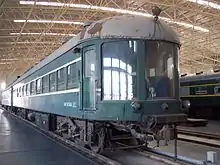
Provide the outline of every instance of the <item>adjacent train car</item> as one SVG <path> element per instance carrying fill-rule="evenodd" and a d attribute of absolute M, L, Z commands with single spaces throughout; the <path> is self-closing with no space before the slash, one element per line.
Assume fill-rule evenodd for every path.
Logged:
<path fill-rule="evenodd" d="M 182 100 L 189 100 L 190 102 L 190 108 L 188 113 L 189 117 L 198 118 L 210 119 L 214 119 L 219 120 L 220 118 L 220 111 L 219 113 L 220 103 L 219 99 L 220 97 L 220 73 L 212 73 L 214 74 L 206 75 L 201 75 L 189 76 L 181 77 L 180 82 L 180 87 L 181 85 L 180 91 L 180 95 Z"/>
<path fill-rule="evenodd" d="M 153 140 L 152 135 L 157 139 L 173 139 L 174 125 L 181 122 L 185 122 L 186 116 L 182 113 L 179 95 L 179 75 L 178 66 L 180 41 L 176 33 L 167 24 L 156 17 L 149 18 L 138 16 L 117 16 L 97 21 L 86 27 L 78 35 L 67 42 L 38 64 L 29 70 L 14 82 L 8 86 L 3 99 L 6 100 L 11 99 L 11 102 L 3 102 L 5 107 L 45 128 L 60 134 L 76 142 L 79 141 L 96 152 L 100 152 L 105 148 L 113 146 L 115 139 L 123 139 L 125 135 L 129 136 L 139 144 L 147 144 L 150 139 Z"/>

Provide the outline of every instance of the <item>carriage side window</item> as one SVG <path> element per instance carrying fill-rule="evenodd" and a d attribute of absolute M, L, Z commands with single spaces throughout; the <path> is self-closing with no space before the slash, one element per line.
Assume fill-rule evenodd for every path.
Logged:
<path fill-rule="evenodd" d="M 28 95 L 31 95 L 31 84 L 29 82 L 28 87 Z"/>
<path fill-rule="evenodd" d="M 214 89 L 214 94 L 220 94 L 220 86 L 215 86 Z"/>
<path fill-rule="evenodd" d="M 53 74 L 52 72 L 49 76 L 49 80 L 50 92 L 52 92 L 56 91 L 56 76 L 55 71 Z"/>
<path fill-rule="evenodd" d="M 20 97 L 20 90 L 19 86 L 17 90 L 18 92 L 18 97 Z"/>
<path fill-rule="evenodd" d="M 22 97 L 22 87 L 20 87 L 20 97 Z"/>
<path fill-rule="evenodd" d="M 20 86 L 19 88 L 19 97 L 21 97 L 22 92 L 20 91 L 22 91 Z"/>
<path fill-rule="evenodd" d="M 21 97 L 19 95 L 19 86 L 17 89 L 17 97 Z"/>
<path fill-rule="evenodd" d="M 24 87 L 26 86 L 22 86 L 22 97 L 26 96 L 25 95 L 25 91 Z"/>
<path fill-rule="evenodd" d="M 39 94 L 41 93 L 41 78 L 36 81 L 37 88 L 36 93 Z"/>
<path fill-rule="evenodd" d="M 58 91 L 66 89 L 65 88 L 65 69 L 63 68 L 57 71 L 57 78 L 58 82 L 57 85 Z"/>
<path fill-rule="evenodd" d="M 19 97 L 23 96 L 22 95 L 22 87 L 19 87 Z"/>
<path fill-rule="evenodd" d="M 30 85 L 30 95 L 34 95 L 36 91 L 36 88 L 35 81 L 32 81 Z"/>
<path fill-rule="evenodd" d="M 26 84 L 26 96 L 30 95 L 29 94 L 29 90 L 28 87 L 29 89 L 29 84 Z"/>
<path fill-rule="evenodd" d="M 24 92 L 24 95 L 22 96 L 26 96 L 26 85 L 24 85 L 23 87 L 24 91 L 23 89 Z"/>
<path fill-rule="evenodd" d="M 77 75 L 79 68 L 80 70 L 80 62 L 77 62 L 72 64 L 68 66 L 67 67 L 67 88 L 70 89 L 78 87 L 78 75 L 77 77 L 78 73 Z"/>
<path fill-rule="evenodd" d="M 42 92 L 45 93 L 49 91 L 49 78 L 47 74 L 46 76 L 42 77 Z"/>

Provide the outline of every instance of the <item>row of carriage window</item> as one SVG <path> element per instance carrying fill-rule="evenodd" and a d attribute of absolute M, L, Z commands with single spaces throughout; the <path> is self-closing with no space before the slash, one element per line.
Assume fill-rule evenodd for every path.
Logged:
<path fill-rule="evenodd" d="M 136 45 L 135 47 L 136 41 L 122 41 L 118 42 L 111 42 L 103 44 L 102 48 L 103 64 L 103 100 L 120 100 L 131 99 L 135 92 L 134 82 L 136 75 L 133 73 L 136 73 Z M 80 68 L 81 62 L 79 61 L 70 65 L 31 82 L 26 84 L 23 86 L 18 88 L 13 92 L 17 92 L 17 97 L 22 97 L 26 96 L 65 90 L 68 89 L 79 88 L 79 77 L 78 69 Z M 97 58 L 97 54 L 93 46 L 89 46 L 84 53 L 85 61 L 85 77 L 94 77 L 97 81 Z"/>
<path fill-rule="evenodd" d="M 60 91 L 64 90 L 69 89 L 77 88 L 79 86 L 78 82 L 78 72 L 77 74 L 78 69 L 76 69 L 80 67 L 80 62 L 75 62 L 77 63 L 70 64 L 70 65 L 47 75 L 24 85 L 14 90 L 17 94 L 17 97 L 21 97 L 39 94 L 51 92 Z"/>
<path fill-rule="evenodd" d="M 50 74 L 40 78 L 19 88 L 18 87 L 15 91 L 17 92 L 17 97 L 22 97 L 26 96 L 39 94 L 44 93 L 59 91 L 76 88 L 79 87 L 78 80 L 79 80 L 77 71 L 79 67 L 80 63 L 78 62 L 77 62 Z M 110 69 L 104 70 L 104 99 L 108 100 L 112 98 L 113 100 L 115 99 L 119 99 L 120 92 L 121 94 L 121 99 L 125 99 L 127 95 L 127 97 L 131 95 L 132 81 L 130 74 L 125 74 L 127 73 L 131 73 L 131 69 L 128 64 L 126 68 L 125 63 L 121 62 L 121 65 L 123 71 L 125 69 L 125 72 L 115 71 Z M 104 58 L 104 67 L 109 67 L 107 66 L 113 67 L 115 64 L 119 62 L 119 60 L 115 59 L 116 63 L 113 58 L 112 61 L 112 66 L 108 64 L 111 59 L 112 58 Z M 119 91 L 119 86 L 121 87 Z M 125 68 L 122 67 L 125 65 Z M 126 69 L 127 67 L 127 71 L 126 73 Z M 113 78 L 114 76 L 114 80 L 113 82 Z"/>

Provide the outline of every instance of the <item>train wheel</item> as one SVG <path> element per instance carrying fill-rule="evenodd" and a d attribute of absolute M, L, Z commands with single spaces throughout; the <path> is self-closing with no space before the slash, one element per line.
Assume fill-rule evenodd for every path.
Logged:
<path fill-rule="evenodd" d="M 95 136 L 93 137 L 93 141 L 91 145 L 90 144 L 90 148 L 93 152 L 97 153 L 101 153 L 102 152 L 104 148 L 105 134 L 105 128 L 101 127 L 103 128 L 96 129 L 95 132 Z"/>

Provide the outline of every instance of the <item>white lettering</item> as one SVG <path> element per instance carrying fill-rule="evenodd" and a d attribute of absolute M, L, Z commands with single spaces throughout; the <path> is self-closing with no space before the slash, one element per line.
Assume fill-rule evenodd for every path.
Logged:
<path fill-rule="evenodd" d="M 64 102 L 64 107 L 77 107 L 76 102 Z"/>

